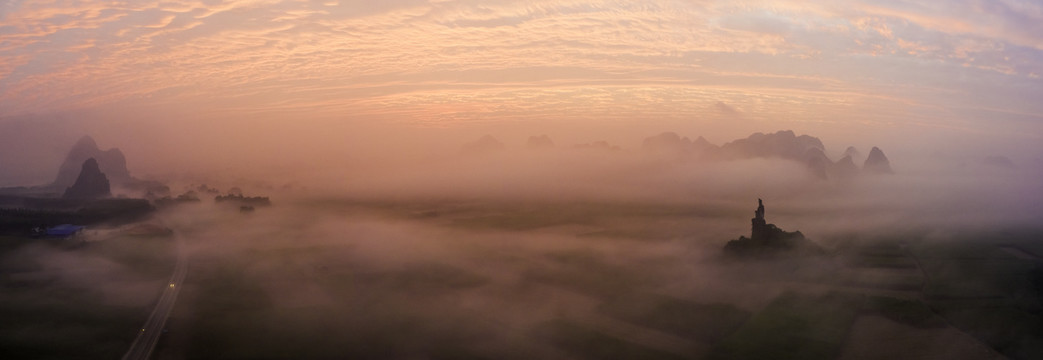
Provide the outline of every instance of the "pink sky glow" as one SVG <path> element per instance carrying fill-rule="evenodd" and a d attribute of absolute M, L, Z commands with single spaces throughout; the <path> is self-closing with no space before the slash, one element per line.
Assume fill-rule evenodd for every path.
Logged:
<path fill-rule="evenodd" d="M 462 0 L 324 1 L 268 0 L 124 1 L 6 0 L 0 3 L 0 119 L 59 114 L 67 118 L 97 117 L 127 122 L 201 121 L 216 127 L 264 119 L 304 127 L 341 122 L 364 121 L 430 128 L 501 125 L 532 129 L 617 127 L 642 129 L 641 137 L 668 130 L 721 142 L 755 132 L 788 129 L 846 141 L 863 135 L 902 142 L 924 131 L 971 137 L 984 136 L 1006 151 L 1039 157 L 1043 125 L 1043 6 L 1039 1 L 993 0 L 914 1 L 754 1 Z"/>

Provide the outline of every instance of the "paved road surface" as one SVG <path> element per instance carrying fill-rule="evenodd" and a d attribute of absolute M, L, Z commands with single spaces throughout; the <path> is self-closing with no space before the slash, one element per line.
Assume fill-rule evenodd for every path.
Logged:
<path fill-rule="evenodd" d="M 167 286 L 163 291 L 155 308 L 141 329 L 137 337 L 126 354 L 121 359 L 126 360 L 145 360 L 149 358 L 164 328 L 167 319 L 175 303 L 177 295 L 187 272 L 187 257 L 181 237 L 175 233 L 175 238 L 177 250 L 177 259 L 173 274 L 168 282 Z"/>

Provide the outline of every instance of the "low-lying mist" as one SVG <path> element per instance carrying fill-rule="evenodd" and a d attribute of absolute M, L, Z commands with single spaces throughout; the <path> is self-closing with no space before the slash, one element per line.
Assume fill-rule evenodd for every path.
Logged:
<path fill-rule="evenodd" d="M 815 179 L 800 162 L 763 158 L 729 161 L 682 161 L 633 152 L 559 149 L 452 155 L 429 161 L 385 164 L 365 172 L 325 169 L 294 177 L 294 186 L 279 187 L 280 180 L 247 184 L 215 177 L 207 184 L 221 188 L 239 186 L 248 194 L 272 197 L 273 205 L 247 213 L 206 201 L 161 210 L 158 217 L 189 244 L 192 266 L 181 314 L 175 314 L 172 326 L 183 331 L 172 337 L 166 351 L 192 358 L 212 350 L 216 357 L 254 357 L 269 353 L 318 357 L 547 358 L 605 355 L 581 343 L 625 341 L 624 353 L 663 357 L 715 355 L 714 346 L 757 313 L 773 306 L 795 287 L 813 294 L 826 294 L 830 286 L 867 281 L 831 256 L 774 261 L 734 263 L 721 257 L 724 242 L 749 233 L 757 198 L 765 200 L 768 221 L 790 231 L 798 229 L 833 255 L 854 244 L 888 241 L 960 242 L 975 234 L 1038 230 L 1039 208 L 1030 171 L 868 174 L 844 181 Z M 902 279 L 895 287 L 903 291 L 915 288 Z M 983 237 L 973 241 L 1004 242 L 1003 238 Z"/>
<path fill-rule="evenodd" d="M 743 228 L 758 197 L 767 201 L 772 219 L 814 235 L 901 228 L 981 229 L 1036 226 L 1043 211 L 1043 194 L 1037 185 L 1043 170 L 1032 166 L 998 167 L 982 163 L 948 163 L 921 156 L 890 156 L 896 174 L 859 174 L 852 178 L 817 179 L 801 162 L 777 158 L 758 158 L 727 160 L 685 159 L 637 150 L 559 147 L 547 149 L 511 149 L 474 153 L 452 152 L 415 159 L 379 160 L 351 165 L 339 164 L 333 160 L 327 165 L 251 177 L 210 174 L 182 180 L 181 189 L 204 181 L 219 188 L 239 187 L 278 199 L 347 199 L 409 203 L 419 201 L 444 200 L 563 204 L 578 203 L 617 203 L 650 205 L 695 206 L 734 216 L 731 220 Z"/>
<path fill-rule="evenodd" d="M 727 233 L 695 218 L 689 225 L 684 219 L 701 208 L 616 204 L 512 203 L 465 200 L 396 200 L 316 199 L 289 200 L 244 216 L 233 209 L 201 204 L 167 210 L 160 217 L 188 243 L 192 265 L 184 300 L 191 314 L 175 318 L 172 326 L 188 329 L 182 350 L 188 358 L 218 348 L 218 357 L 254 357 L 269 351 L 298 351 L 309 356 L 401 357 L 405 356 L 543 358 L 561 356 L 543 334 L 554 321 L 582 322 L 599 318 L 598 307 L 625 298 L 677 297 L 699 302 L 740 304 L 745 308 L 761 306 L 779 290 L 748 287 L 731 281 L 721 270 L 706 264 L 716 257 L 717 248 L 701 245 Z M 290 345 L 307 343 L 307 351 Z M 662 229 L 641 222 L 650 220 Z"/>
<path fill-rule="evenodd" d="M 255 155 L 262 141 L 229 138 L 230 152 L 206 158 L 207 147 L 188 150 L 192 155 L 165 154 L 167 160 L 139 165 L 141 157 L 124 148 L 135 176 L 168 184 L 171 196 L 192 193 L 202 201 L 164 202 L 150 221 L 174 233 L 151 244 L 184 243 L 189 254 L 189 274 L 157 354 L 172 358 L 694 358 L 706 356 L 724 358 L 737 342 L 763 338 L 750 334 L 765 314 L 804 308 L 837 306 L 837 334 L 847 334 L 861 313 L 893 315 L 867 299 L 922 310 L 930 296 L 1026 295 L 1032 253 L 1017 246 L 997 253 L 1029 257 L 989 269 L 1013 274 L 998 284 L 982 279 L 976 288 L 930 284 L 925 278 L 955 278 L 965 270 L 942 257 L 914 258 L 950 246 L 986 246 L 977 254 L 990 254 L 1041 232 L 1040 169 L 1032 164 L 1001 166 L 980 162 L 944 162 L 931 154 L 887 153 L 895 174 L 862 173 L 846 178 L 817 177 L 804 162 L 777 157 L 705 158 L 658 152 L 591 139 L 576 145 L 505 146 L 476 137 L 450 145 L 435 140 L 389 144 L 355 135 L 366 144 L 330 147 L 327 137 L 311 148 L 295 149 L 278 142 Z M 101 287 L 104 301 L 140 306 L 145 280 L 105 258 L 84 257 L 41 247 L 27 247 L 48 271 L 83 288 Z M 799 231 L 824 249 L 822 255 L 739 261 L 722 255 L 725 242 L 749 234 L 758 198 L 764 201 L 766 221 L 788 231 Z M 232 191 L 271 198 L 271 206 L 237 206 L 213 198 Z M 917 312 L 931 329 L 950 308 Z M 844 337 L 828 340 L 830 354 L 838 354 Z M 110 241 L 110 250 L 125 247 L 134 240 Z M 117 189 L 117 196 L 137 196 L 132 190 Z M 93 276 L 124 280 L 92 283 Z M 102 237 L 90 245 L 96 248 L 109 241 Z"/>

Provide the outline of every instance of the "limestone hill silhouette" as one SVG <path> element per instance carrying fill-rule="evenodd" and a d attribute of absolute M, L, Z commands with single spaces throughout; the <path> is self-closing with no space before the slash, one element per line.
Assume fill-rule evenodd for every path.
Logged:
<path fill-rule="evenodd" d="M 820 139 L 807 135 L 797 136 L 791 129 L 769 134 L 755 133 L 746 138 L 736 140 L 721 146 L 722 151 L 727 158 L 778 157 L 805 162 L 808 150 L 815 149 L 825 152 L 825 148 Z"/>
<path fill-rule="evenodd" d="M 854 178 L 859 173 L 859 169 L 853 160 L 851 155 L 846 155 L 836 162 L 830 169 L 830 177 L 843 180 Z"/>
<path fill-rule="evenodd" d="M 59 169 L 55 180 L 51 185 L 56 188 L 63 189 L 73 185 L 80 174 L 82 166 L 87 159 L 94 158 L 101 173 L 107 174 L 108 179 L 116 183 L 123 183 L 132 180 L 128 170 L 125 156 L 117 147 L 102 151 L 98 146 L 94 139 L 89 136 L 84 136 L 71 148 Z"/>
<path fill-rule="evenodd" d="M 111 196 L 110 185 L 107 177 L 99 168 L 97 161 L 93 158 L 89 158 L 82 163 L 81 170 L 73 185 L 67 188 L 62 197 L 68 199 L 91 199 L 102 198 Z"/>
<path fill-rule="evenodd" d="M 834 165 L 831 160 L 827 157 L 822 149 L 815 147 L 809 147 L 806 151 L 803 157 L 804 164 L 811 173 L 818 178 L 823 179 L 828 179 L 833 166 Z"/>
<path fill-rule="evenodd" d="M 469 154 L 483 154 L 499 152 L 504 150 L 505 148 L 504 144 L 490 135 L 485 135 L 477 140 L 463 145 L 462 148 L 462 153 Z"/>
<path fill-rule="evenodd" d="M 693 141 L 686 137 L 682 137 L 673 132 L 664 132 L 658 135 L 643 139 L 642 150 L 651 153 L 662 156 L 668 156 L 681 158 L 690 157 L 708 158 L 716 155 L 719 147 L 710 143 L 704 137 L 699 137 Z"/>
<path fill-rule="evenodd" d="M 862 154 L 858 149 L 853 146 L 849 146 L 844 152 L 841 156 L 844 157 L 851 157 L 852 159 L 861 158 Z"/>
<path fill-rule="evenodd" d="M 143 180 L 132 177 L 128 169 L 126 158 L 120 149 L 114 148 L 102 151 L 93 138 L 85 135 L 77 141 L 67 154 L 59 169 L 55 180 L 50 184 L 33 188 L 55 193 L 61 192 L 74 185 L 82 170 L 82 164 L 88 159 L 94 159 L 101 173 L 105 174 L 111 188 L 120 188 L 125 190 L 136 191 L 142 194 L 150 194 L 158 196 L 169 195 L 169 187 L 159 182 L 148 180 Z"/>
<path fill-rule="evenodd" d="M 756 158 L 771 158 L 792 160 L 803 164 L 810 174 L 819 179 L 827 179 L 850 180 L 861 172 L 872 173 L 893 173 L 886 157 L 880 149 L 875 147 L 866 160 L 862 171 L 855 165 L 855 161 L 861 161 L 860 151 L 853 147 L 847 147 L 839 161 L 835 162 L 828 157 L 825 147 L 819 138 L 808 135 L 798 135 L 789 129 L 772 133 L 755 133 L 745 138 L 735 140 L 720 146 L 709 143 L 704 137 L 699 137 L 694 141 L 673 132 L 666 132 L 643 139 L 642 149 L 647 153 L 681 160 L 692 159 L 721 161 Z"/>
<path fill-rule="evenodd" d="M 529 137 L 526 144 L 527 148 L 532 149 L 543 149 L 554 148 L 555 146 L 554 142 L 547 135 L 543 135 L 537 136 L 534 135 Z"/>
<path fill-rule="evenodd" d="M 891 167 L 888 159 L 880 149 L 876 147 L 873 147 L 863 165 L 863 171 L 873 174 L 893 174 L 894 172 Z"/>

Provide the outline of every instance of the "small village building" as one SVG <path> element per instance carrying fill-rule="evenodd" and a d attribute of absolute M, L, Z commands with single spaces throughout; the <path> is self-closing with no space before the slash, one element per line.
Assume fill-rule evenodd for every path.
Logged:
<path fill-rule="evenodd" d="M 46 229 L 45 232 L 46 236 L 50 237 L 67 238 L 73 237 L 78 235 L 82 233 L 86 228 L 85 226 L 74 225 L 70 224 L 63 224 L 52 227 Z"/>

